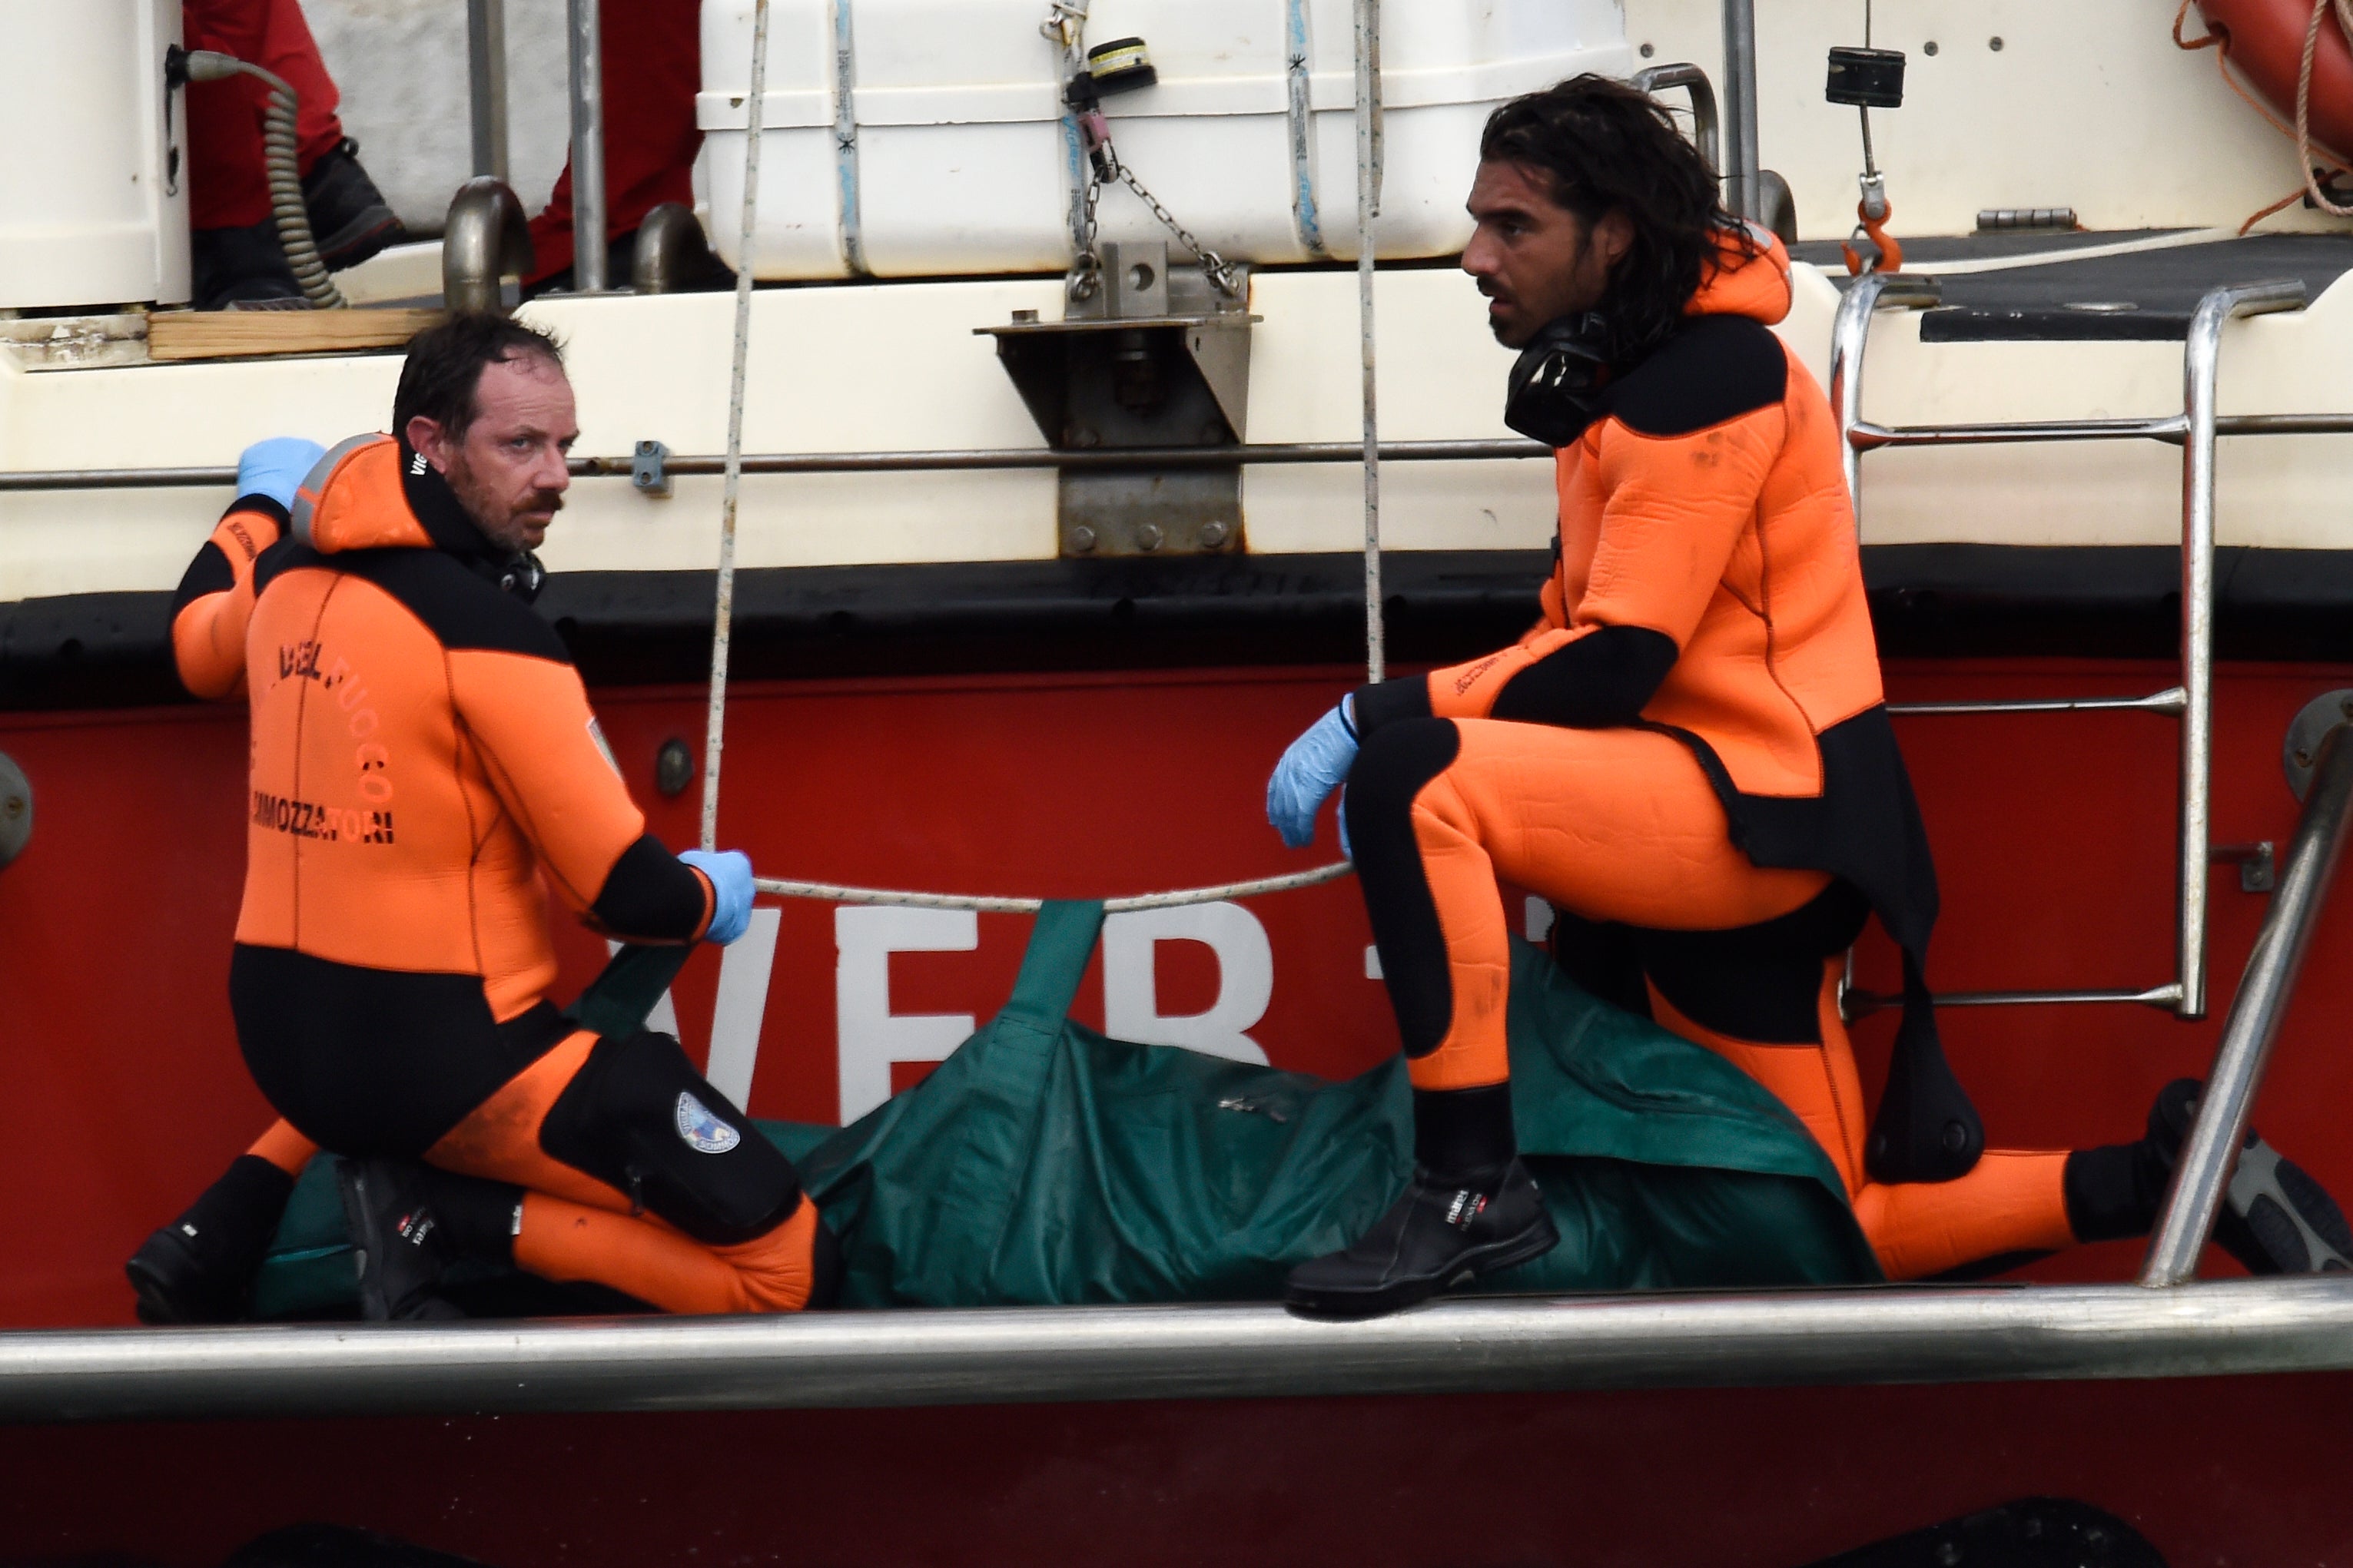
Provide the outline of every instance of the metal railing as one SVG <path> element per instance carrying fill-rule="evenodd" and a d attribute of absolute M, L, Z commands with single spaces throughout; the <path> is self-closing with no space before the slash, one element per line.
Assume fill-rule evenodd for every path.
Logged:
<path fill-rule="evenodd" d="M 1636 72 L 1629 83 L 1639 90 L 1652 95 L 1670 89 L 1683 88 L 1688 94 L 1694 123 L 1692 138 L 1712 170 L 1723 171 L 1717 98 L 1704 69 L 1694 62 L 1681 62 L 1651 67 Z"/>
<path fill-rule="evenodd" d="M 2254 1095 L 2294 992 L 2317 919 L 2335 878 L 2348 823 L 2353 821 L 2353 691 L 2331 692 L 2306 710 L 2333 709 L 2332 721 L 2315 747 L 2303 809 L 2279 872 L 2276 889 L 2230 1006 L 2215 1060 L 2205 1079 L 2193 1128 L 2176 1161 L 2170 1188 L 2139 1278 L 2141 1286 L 2170 1288 L 2189 1281 L 2215 1223 L 2247 1131 Z"/>
<path fill-rule="evenodd" d="M 1571 1389 L 1885 1384 L 2273 1374 L 2353 1369 L 2353 1279 L 2303 1277 L 2203 1282 L 2162 1291 L 2111 1286 L 1968 1287 L 1446 1300 L 1370 1322 L 1313 1321 L 1269 1306 L 1215 1305 L 872 1311 L 790 1316 L 433 1324 L 354 1324 L 0 1332 L 0 1421 L 43 1422 L 434 1414 L 932 1406 L 1005 1403 L 1508 1393 Z"/>
<path fill-rule="evenodd" d="M 747 454 L 742 460 L 743 472 L 753 474 L 951 471 L 1155 467 L 1171 468 L 1360 462 L 1364 447 L 1354 441 L 1144 448 L 997 448 L 859 452 Z M 236 482 L 236 465 L 149 468 L 98 468 L 0 472 L 0 492 L 224 486 Z M 1378 451 L 1383 461 L 1447 461 L 1552 458 L 1552 450 L 1530 440 L 1482 439 L 1382 442 Z M 567 466 L 575 477 L 631 477 L 637 469 L 635 457 L 574 457 Z M 669 475 L 719 475 L 725 459 L 712 456 L 665 456 L 661 468 Z"/>
<path fill-rule="evenodd" d="M 1940 301 L 1940 286 L 1934 278 L 1874 272 L 1852 282 L 1834 319 L 1831 360 L 1832 398 L 1859 531 L 1862 523 L 1862 458 L 1865 452 L 1894 447 L 2152 438 L 2183 447 L 2180 684 L 2145 697 L 1889 704 L 1891 713 L 1915 716 L 2134 710 L 2169 714 L 2180 721 L 2176 978 L 2147 988 L 1989 991 L 1940 994 L 1943 1005 L 2134 1003 L 2168 1008 L 2187 1020 L 2207 1014 L 2207 931 L 2211 853 L 2215 452 L 2217 436 L 2353 432 L 2353 416 L 2312 415 L 2220 417 L 2215 406 L 2221 330 L 2232 319 L 2303 308 L 2306 299 L 2300 280 L 2277 280 L 2223 287 L 2206 293 L 2193 313 L 2185 345 L 2182 413 L 2139 419 L 2092 419 L 1888 426 L 1862 417 L 1862 372 L 1871 324 L 1881 308 L 1925 309 Z M 1893 999 L 1869 993 L 1849 993 L 1851 1015 L 1888 1005 Z"/>

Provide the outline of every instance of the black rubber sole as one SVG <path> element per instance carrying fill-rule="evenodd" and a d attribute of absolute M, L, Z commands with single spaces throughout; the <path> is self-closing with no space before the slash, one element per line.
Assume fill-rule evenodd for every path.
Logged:
<path fill-rule="evenodd" d="M 2215 1241 L 2253 1275 L 2284 1275 L 2353 1269 L 2353 1231 L 2341 1209 L 2316 1180 L 2259 1139 L 2252 1138 L 2242 1152 L 2216 1226 Z"/>
<path fill-rule="evenodd" d="M 1282 1305 L 1295 1315 L 1330 1321 L 1361 1321 L 1393 1313 L 1473 1279 L 1542 1257 L 1559 1243 L 1559 1232 L 1547 1215 L 1540 1215 L 1536 1222 L 1516 1235 L 1464 1252 L 1446 1274 L 1419 1276 L 1392 1281 L 1375 1289 L 1359 1291 L 1287 1288 Z"/>
<path fill-rule="evenodd" d="M 206 1291 L 202 1266 L 169 1226 L 153 1233 L 125 1265 L 125 1273 L 134 1291 L 136 1314 L 142 1322 L 160 1326 L 226 1321 L 231 1317 L 216 1310 L 213 1292 Z"/>

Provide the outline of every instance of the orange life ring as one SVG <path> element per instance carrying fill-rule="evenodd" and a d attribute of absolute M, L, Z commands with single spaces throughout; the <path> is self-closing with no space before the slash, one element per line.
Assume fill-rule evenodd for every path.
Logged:
<path fill-rule="evenodd" d="M 2229 60 L 2284 120 L 2293 122 L 2304 43 L 2312 17 L 2312 0 L 2196 0 L 2211 31 L 2222 37 Z M 2332 16 L 2324 16 L 2316 52 L 2309 103 L 2310 130 L 2315 142 L 2342 156 L 2353 157 L 2353 50 Z"/>

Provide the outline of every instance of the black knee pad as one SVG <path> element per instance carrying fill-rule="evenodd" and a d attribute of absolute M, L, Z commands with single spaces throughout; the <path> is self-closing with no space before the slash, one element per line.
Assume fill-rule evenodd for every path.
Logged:
<path fill-rule="evenodd" d="M 798 1178 L 790 1162 L 695 1070 L 673 1037 L 641 1031 L 619 1039 L 602 1038 L 543 1121 L 538 1141 L 546 1154 L 629 1194 L 643 1207 L 698 1241 L 712 1245 L 733 1245 L 762 1236 L 790 1216 L 800 1197 Z"/>
<path fill-rule="evenodd" d="M 1868 917 L 1869 903 L 1851 884 L 1836 880 L 1799 910 L 1767 921 L 1732 930 L 1687 931 L 1639 929 L 1633 933 L 1643 970 L 1662 996 L 1683 1016 L 1717 1032 L 1760 1044 L 1819 1044 L 1821 1039 L 1818 1010 L 1824 960 L 1850 947 Z"/>

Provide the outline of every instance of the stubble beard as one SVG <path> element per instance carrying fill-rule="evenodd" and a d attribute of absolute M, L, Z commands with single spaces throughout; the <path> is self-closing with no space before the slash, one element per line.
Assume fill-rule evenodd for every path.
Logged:
<path fill-rule="evenodd" d="M 461 454 L 454 457 L 444 477 L 466 514 L 491 542 L 511 552 L 521 553 L 531 547 L 528 535 L 531 525 L 522 513 L 526 511 L 559 512 L 564 503 L 560 493 L 535 491 L 527 506 L 520 510 L 509 506 L 476 474 L 470 460 Z"/>

